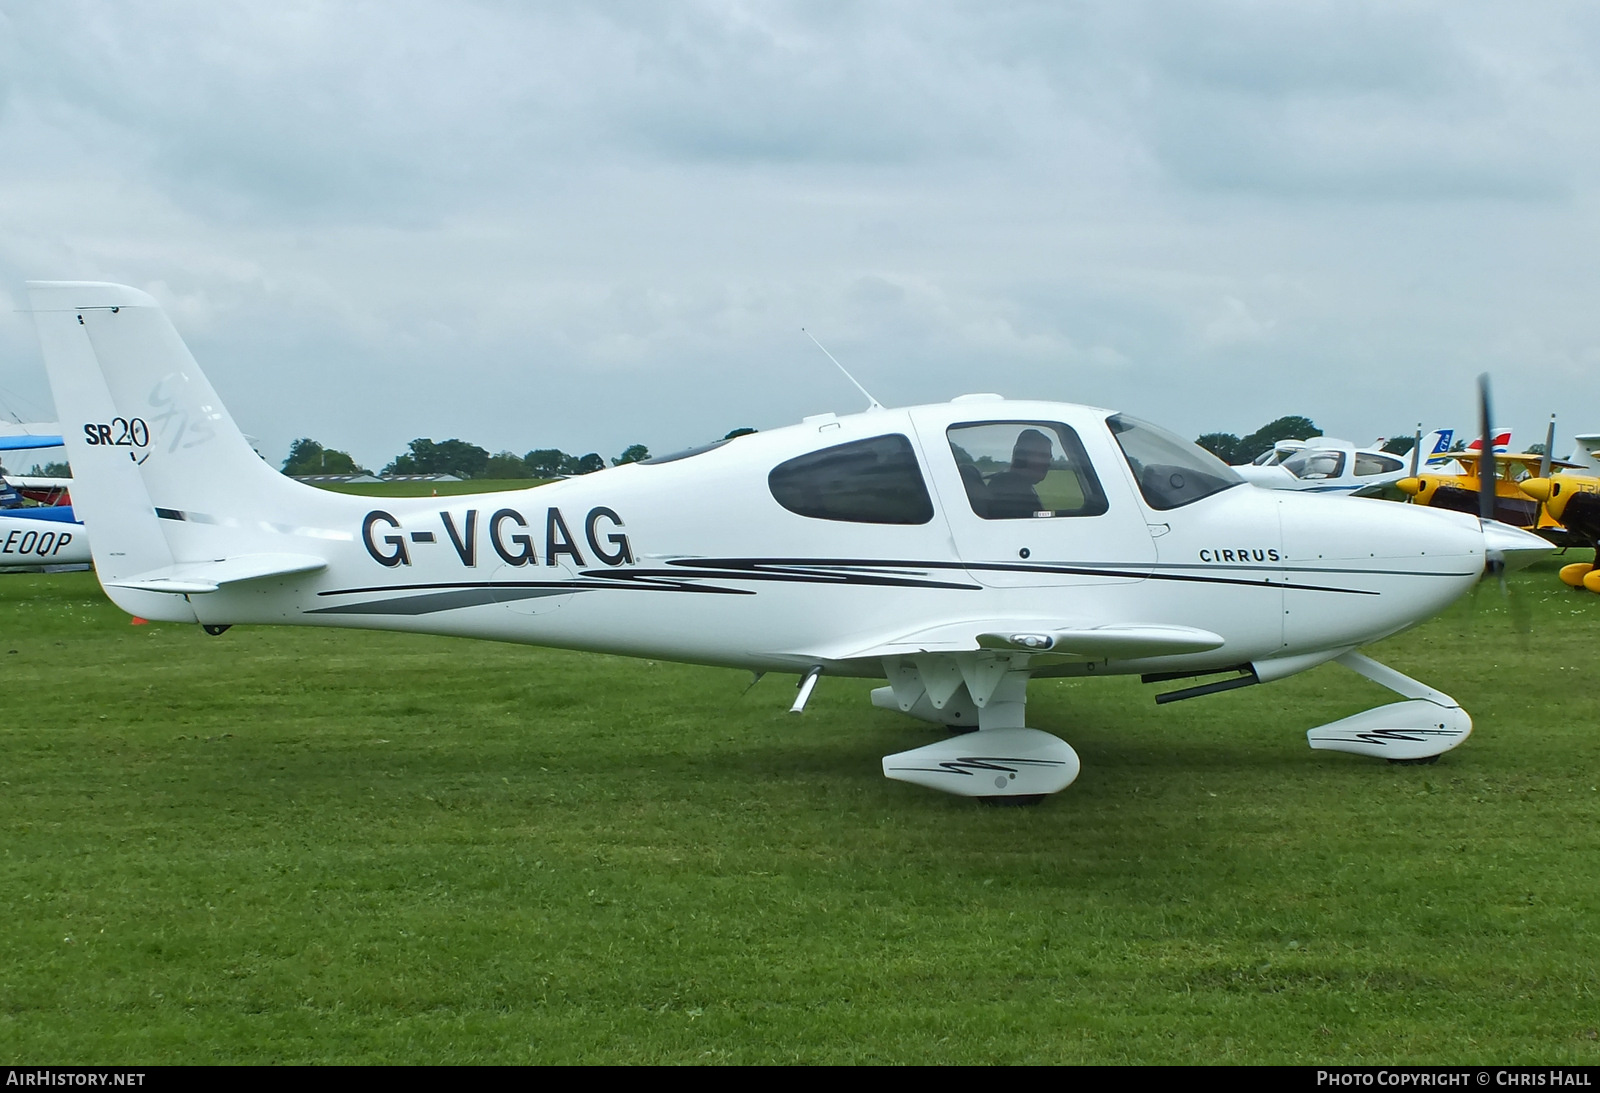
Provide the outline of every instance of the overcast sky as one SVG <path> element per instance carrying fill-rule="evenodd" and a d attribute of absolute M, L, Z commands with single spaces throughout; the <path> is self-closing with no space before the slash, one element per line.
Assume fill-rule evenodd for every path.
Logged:
<path fill-rule="evenodd" d="M 1247 432 L 1282 414 L 1306 414 L 1330 433 L 1363 442 L 1416 425 L 1474 428 L 1474 376 L 1494 375 L 1500 420 L 1531 444 L 1558 411 L 1564 436 L 1600 428 L 1600 8 L 1590 3 L 1353 2 L 1107 3 L 475 3 L 0 2 L 0 413 L 53 413 L 22 284 L 27 279 L 119 280 L 160 298 L 241 425 L 279 462 L 294 438 L 308 435 L 378 468 L 415 437 L 460 437 L 493 450 L 548 447 L 613 456 L 637 440 L 659 453 L 749 426 L 767 429 L 863 401 L 800 331 L 807 327 L 886 405 L 908 405 L 980 390 L 1121 408 L 1184 433 Z"/>

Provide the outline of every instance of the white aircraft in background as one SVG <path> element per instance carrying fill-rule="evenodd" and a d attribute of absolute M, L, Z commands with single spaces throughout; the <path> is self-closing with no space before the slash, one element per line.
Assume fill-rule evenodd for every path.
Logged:
<path fill-rule="evenodd" d="M 14 493 L 9 486 L 0 484 L 0 570 L 88 564 L 91 559 L 89 541 L 71 506 L 4 507 L 5 499 Z"/>
<path fill-rule="evenodd" d="M 1377 495 L 1383 487 L 1420 472 L 1413 462 L 1434 470 L 1447 462 L 1454 431 L 1446 429 L 1433 431 L 1415 446 L 1416 458 L 1381 451 L 1381 441 L 1370 448 L 1357 448 L 1352 442 L 1328 437 L 1281 441 L 1250 463 L 1232 468 L 1250 483 L 1266 488 L 1352 496 Z"/>
<path fill-rule="evenodd" d="M 102 587 L 121 608 L 149 619 L 199 623 L 212 635 L 243 623 L 337 626 L 468 636 L 798 675 L 800 710 L 821 674 L 885 679 L 872 701 L 963 733 L 884 758 L 885 775 L 966 796 L 1027 800 L 1064 789 L 1079 772 L 1077 753 L 1057 736 L 1026 725 L 1029 679 L 1139 673 L 1146 682 L 1224 676 L 1157 696 L 1165 702 L 1278 679 L 1333 660 L 1399 693 L 1403 700 L 1309 730 L 1311 747 L 1425 762 L 1461 743 L 1472 721 L 1453 699 L 1356 652 L 1437 612 L 1473 586 L 1488 564 L 1518 565 L 1550 550 L 1544 539 L 1460 513 L 1360 500 L 1347 502 L 1242 488 L 1243 479 L 1201 448 L 1119 412 L 979 394 L 936 405 L 822 416 L 689 452 L 518 491 L 456 497 L 375 499 L 324 492 L 286 479 L 257 458 L 157 303 L 142 292 L 117 285 L 43 282 L 29 285 L 44 352 Z"/>
<path fill-rule="evenodd" d="M 71 486 L 71 480 L 7 475 L 0 478 L 0 570 L 89 564 L 91 555 L 87 536 L 71 505 L 57 503 Z M 0 452 L 39 450 L 62 446 L 62 438 L 54 425 L 16 425 L 0 429 Z M 45 505 L 25 505 L 25 499 L 49 499 Z"/>
<path fill-rule="evenodd" d="M 37 452 L 65 446 L 57 423 L 12 423 L 0 422 L 0 463 L 4 462 L 7 453 L 29 451 Z M 15 475 L 7 472 L 2 479 L 29 499 L 52 505 L 70 490 L 71 478 Z"/>
<path fill-rule="evenodd" d="M 1568 462 L 1592 474 L 1600 472 L 1600 434 L 1577 434 L 1572 453 L 1568 458 Z"/>

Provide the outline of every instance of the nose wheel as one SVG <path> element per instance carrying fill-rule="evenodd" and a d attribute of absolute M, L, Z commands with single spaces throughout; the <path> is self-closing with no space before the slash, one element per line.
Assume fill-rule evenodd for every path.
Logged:
<path fill-rule="evenodd" d="M 1460 745 L 1472 732 L 1471 718 L 1451 697 L 1352 650 L 1336 658 L 1337 662 L 1407 699 L 1313 728 L 1306 733 L 1312 749 L 1340 751 L 1386 759 L 1399 764 L 1418 765 L 1436 762 L 1440 755 Z"/>

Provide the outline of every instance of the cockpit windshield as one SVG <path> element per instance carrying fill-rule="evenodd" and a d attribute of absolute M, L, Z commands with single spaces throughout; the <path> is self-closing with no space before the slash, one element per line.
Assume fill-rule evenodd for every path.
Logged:
<path fill-rule="evenodd" d="M 1245 482 L 1241 476 L 1211 453 L 1166 431 L 1126 415 L 1111 416 L 1107 422 L 1133 474 L 1143 496 L 1151 508 L 1164 511 L 1184 506 Z"/>
<path fill-rule="evenodd" d="M 1337 449 L 1321 449 L 1309 448 L 1295 454 L 1292 458 L 1285 460 L 1281 465 L 1292 474 L 1301 479 L 1329 479 L 1341 477 L 1344 473 L 1345 453 Z"/>
<path fill-rule="evenodd" d="M 1306 447 L 1304 442 L 1295 440 L 1279 441 L 1274 447 L 1256 457 L 1252 462 L 1254 466 L 1278 466 Z"/>

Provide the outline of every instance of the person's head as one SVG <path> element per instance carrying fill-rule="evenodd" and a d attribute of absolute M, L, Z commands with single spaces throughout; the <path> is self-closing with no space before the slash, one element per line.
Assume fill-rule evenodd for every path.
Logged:
<path fill-rule="evenodd" d="M 1039 430 L 1030 428 L 1019 434 L 1015 443 L 1010 471 L 1023 477 L 1031 483 L 1041 482 L 1048 472 L 1052 457 L 1052 446 L 1048 437 Z"/>

